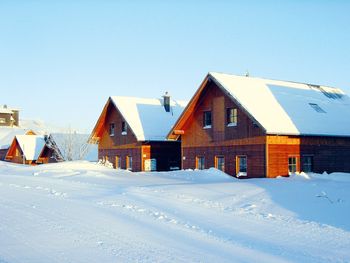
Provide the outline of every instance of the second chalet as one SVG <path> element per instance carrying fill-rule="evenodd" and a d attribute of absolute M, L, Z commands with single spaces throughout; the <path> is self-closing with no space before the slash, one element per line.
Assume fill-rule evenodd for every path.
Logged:
<path fill-rule="evenodd" d="M 181 168 L 181 147 L 180 142 L 167 140 L 166 136 L 184 109 L 186 103 L 172 100 L 168 94 L 165 94 L 162 99 L 150 99 L 130 97 L 113 96 L 109 98 L 93 130 L 89 140 L 90 143 L 98 143 L 98 158 L 102 160 L 107 160 L 112 163 L 114 167 L 134 171 L 165 171 Z"/>
<path fill-rule="evenodd" d="M 169 134 L 168 139 L 181 140 L 182 146 L 182 169 L 194 168 L 201 169 L 215 167 L 231 175 L 242 178 L 287 176 L 291 173 L 300 172 L 350 172 L 350 98 L 339 89 L 324 86 L 248 77 L 209 72 Z"/>

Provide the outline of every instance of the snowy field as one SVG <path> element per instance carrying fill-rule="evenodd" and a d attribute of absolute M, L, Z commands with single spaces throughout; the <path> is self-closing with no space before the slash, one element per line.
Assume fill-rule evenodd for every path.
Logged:
<path fill-rule="evenodd" d="M 350 262 L 350 174 L 344 174 L 296 176 L 290 178 L 237 180 L 215 170 L 197 171 L 183 171 L 164 173 L 134 173 L 110 169 L 86 162 L 72 162 L 29 167 L 0 162 L 0 263 L 31 262 L 35 263 L 46 262 L 240 262 Z"/>

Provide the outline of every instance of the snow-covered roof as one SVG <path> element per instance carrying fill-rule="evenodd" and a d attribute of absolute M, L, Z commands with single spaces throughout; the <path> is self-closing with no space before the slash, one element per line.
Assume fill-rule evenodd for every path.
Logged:
<path fill-rule="evenodd" d="M 21 135 L 25 134 L 28 130 L 22 128 L 8 127 L 0 127 L 0 149 L 5 149 L 9 148 L 13 140 L 16 135 Z"/>
<path fill-rule="evenodd" d="M 159 141 L 166 140 L 167 134 L 174 124 L 182 112 L 187 103 L 188 102 L 171 100 L 170 105 L 170 112 L 166 112 L 163 105 L 163 99 L 154 99 L 130 97 L 112 96 L 111 99 L 114 104 L 120 112 L 139 141 L 143 141 L 147 140 L 154 141 Z"/>
<path fill-rule="evenodd" d="M 15 111 L 19 111 L 19 109 L 14 108 L 10 108 L 4 105 L 0 105 L 0 113 L 12 114 L 14 110 Z"/>
<path fill-rule="evenodd" d="M 45 141 L 44 136 L 40 135 L 17 135 L 16 138 L 19 145 L 22 150 L 22 151 L 25 156 L 26 160 L 37 160 L 39 157 L 45 145 Z"/>
<path fill-rule="evenodd" d="M 272 80 L 259 78 L 246 77 L 220 73 L 210 72 L 209 75 L 220 87 L 224 89 L 265 129 L 267 134 L 306 135 L 339 136 L 350 136 L 350 98 L 340 89 L 323 86 L 292 82 Z"/>

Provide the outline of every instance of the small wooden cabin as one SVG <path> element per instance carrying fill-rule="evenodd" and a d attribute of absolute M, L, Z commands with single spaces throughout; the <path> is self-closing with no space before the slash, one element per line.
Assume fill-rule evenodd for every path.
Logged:
<path fill-rule="evenodd" d="M 184 102 L 175 101 L 170 99 L 170 96 L 166 95 L 161 99 L 148 99 L 142 98 L 113 96 L 108 99 L 98 120 L 91 134 L 89 141 L 91 143 L 98 143 L 98 158 L 101 160 L 107 160 L 112 163 L 114 167 L 134 171 L 167 171 L 181 168 L 181 147 L 180 142 L 174 140 L 170 141 L 166 138 L 167 134 L 181 113 L 185 106 Z"/>
<path fill-rule="evenodd" d="M 16 135 L 13 140 L 6 154 L 5 159 L 7 161 L 15 163 L 32 165 L 57 162 L 63 161 L 62 156 L 60 152 L 55 143 L 50 136 L 40 135 L 36 135 L 33 131 L 24 135 Z"/>
<path fill-rule="evenodd" d="M 194 168 L 201 169 L 215 167 L 231 175 L 241 178 L 268 177 L 287 176 L 291 173 L 298 172 L 350 172 L 350 98 L 339 89 L 317 85 L 239 76 L 219 73 L 209 73 L 204 80 L 194 95 L 168 135 L 168 139 L 182 141 L 182 169 Z"/>

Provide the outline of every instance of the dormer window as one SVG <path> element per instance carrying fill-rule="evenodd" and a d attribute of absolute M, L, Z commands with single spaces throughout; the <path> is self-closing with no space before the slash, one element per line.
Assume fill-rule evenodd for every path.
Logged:
<path fill-rule="evenodd" d="M 115 124 L 114 123 L 110 123 L 109 130 L 109 134 L 110 136 L 114 136 L 115 134 Z"/>
<path fill-rule="evenodd" d="M 227 126 L 237 126 L 237 109 L 235 108 L 227 108 L 226 115 Z"/>
<path fill-rule="evenodd" d="M 321 108 L 318 104 L 314 103 L 309 103 L 309 104 L 316 112 L 321 113 L 326 113 L 326 111 Z"/>
<path fill-rule="evenodd" d="M 127 124 L 124 120 L 122 123 L 122 124 L 121 128 L 122 126 L 121 134 L 123 135 L 127 135 Z"/>
<path fill-rule="evenodd" d="M 203 114 L 203 128 L 211 128 L 212 124 L 212 120 L 211 111 L 205 111 Z"/>

